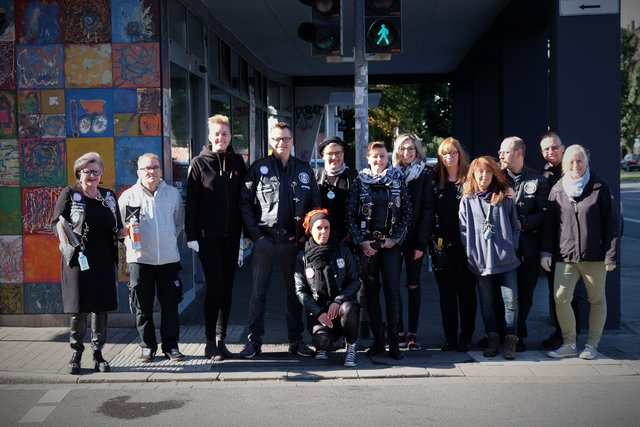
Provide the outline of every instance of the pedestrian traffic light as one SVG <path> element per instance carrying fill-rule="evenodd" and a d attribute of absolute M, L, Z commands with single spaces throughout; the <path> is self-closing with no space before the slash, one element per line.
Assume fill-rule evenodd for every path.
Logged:
<path fill-rule="evenodd" d="M 300 0 L 300 2 L 311 7 L 311 22 L 303 22 L 298 28 L 298 36 L 302 39 L 312 44 L 312 55 L 342 55 L 342 0 Z"/>
<path fill-rule="evenodd" d="M 401 0 L 366 0 L 365 7 L 365 28 L 366 34 L 365 53 L 369 54 L 390 53 L 402 53 L 401 26 Z"/>

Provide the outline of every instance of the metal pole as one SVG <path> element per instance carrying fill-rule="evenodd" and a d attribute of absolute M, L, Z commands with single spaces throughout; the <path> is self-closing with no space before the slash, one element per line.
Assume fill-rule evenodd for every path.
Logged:
<path fill-rule="evenodd" d="M 354 0 L 354 15 L 355 43 L 354 60 L 355 68 L 354 73 L 355 77 L 354 88 L 355 131 L 355 146 L 356 150 L 355 157 L 357 170 L 361 170 L 367 167 L 366 152 L 369 137 L 368 128 L 368 64 L 365 58 L 365 43 L 364 0 Z"/>

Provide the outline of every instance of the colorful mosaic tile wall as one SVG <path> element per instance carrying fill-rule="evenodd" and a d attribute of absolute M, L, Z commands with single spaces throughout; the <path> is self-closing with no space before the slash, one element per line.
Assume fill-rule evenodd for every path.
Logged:
<path fill-rule="evenodd" d="M 163 132 L 159 18 L 160 0 L 0 0 L 0 314 L 62 313 L 60 281 L 60 253 L 49 223 L 55 201 L 63 187 L 75 181 L 72 170 L 74 160 L 87 151 L 98 151 L 106 162 L 102 185 L 120 191 L 136 182 L 136 157 L 145 152 L 154 152 L 162 157 Z M 126 293 L 120 288 L 121 300 L 125 300 Z M 121 280 L 127 279 L 121 267 Z M 122 311 L 127 301 L 121 301 Z"/>

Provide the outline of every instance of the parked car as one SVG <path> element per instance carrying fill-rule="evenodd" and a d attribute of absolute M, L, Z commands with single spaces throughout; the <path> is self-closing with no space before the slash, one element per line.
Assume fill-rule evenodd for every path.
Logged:
<path fill-rule="evenodd" d="M 634 154 L 630 153 L 625 155 L 621 163 L 621 169 L 626 170 L 624 171 L 640 170 L 640 154 Z"/>

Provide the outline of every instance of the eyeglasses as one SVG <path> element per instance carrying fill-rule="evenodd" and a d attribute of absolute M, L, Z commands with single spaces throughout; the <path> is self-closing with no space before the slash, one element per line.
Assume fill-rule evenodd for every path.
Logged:
<path fill-rule="evenodd" d="M 444 157 L 449 156 L 454 157 L 458 155 L 460 153 L 457 151 L 453 151 L 446 153 L 442 153 L 443 158 Z"/>
<path fill-rule="evenodd" d="M 161 169 L 161 167 L 159 166 L 147 166 L 149 167 L 140 168 L 137 170 L 143 171 L 143 170 L 149 173 L 155 172 Z"/>
<path fill-rule="evenodd" d="M 335 152 L 324 152 L 323 154 L 328 157 L 340 157 L 345 153 L 342 151 L 337 151 Z"/>
<path fill-rule="evenodd" d="M 401 147 L 400 146 L 399 151 L 403 151 L 412 152 L 416 150 L 414 146 L 409 146 L 405 147 Z"/>
<path fill-rule="evenodd" d="M 277 143 L 278 142 L 282 142 L 289 143 L 293 138 L 289 136 L 285 137 L 278 137 L 270 138 Z"/>
<path fill-rule="evenodd" d="M 94 170 L 82 170 L 81 173 L 85 175 L 92 176 L 100 176 L 102 175 L 102 171 Z"/>
<path fill-rule="evenodd" d="M 560 149 L 560 145 L 554 145 L 541 149 L 545 152 L 556 151 Z"/>

